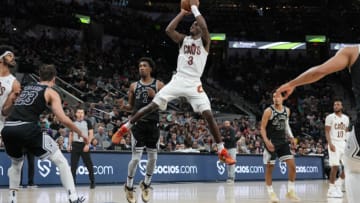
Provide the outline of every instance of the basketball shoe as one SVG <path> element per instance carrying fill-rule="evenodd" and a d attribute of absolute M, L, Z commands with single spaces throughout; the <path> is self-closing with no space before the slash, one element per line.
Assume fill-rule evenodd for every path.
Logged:
<path fill-rule="evenodd" d="M 271 192 L 270 194 L 269 192 L 269 202 L 274 203 L 278 203 L 279 202 L 279 198 L 277 196 L 275 192 Z"/>
<path fill-rule="evenodd" d="M 330 198 L 342 198 L 343 196 L 343 194 L 342 191 L 340 190 L 341 189 L 335 186 L 330 186 L 328 190 L 327 197 Z"/>
<path fill-rule="evenodd" d="M 300 199 L 296 194 L 294 190 L 291 190 L 287 192 L 286 195 L 286 199 L 287 197 L 290 201 L 295 202 L 300 202 Z"/>
<path fill-rule="evenodd" d="M 150 193 L 151 189 L 150 185 L 146 185 L 143 180 L 142 182 L 141 180 L 140 185 L 140 187 L 142 191 L 141 197 L 142 197 L 143 202 L 148 202 L 150 200 L 151 192 Z"/>
<path fill-rule="evenodd" d="M 236 163 L 236 162 L 229 154 L 228 152 L 224 147 L 219 154 L 218 152 L 218 156 L 220 161 L 225 163 L 229 165 L 232 165 Z"/>
<path fill-rule="evenodd" d="M 17 191 L 15 190 L 10 190 L 9 193 L 9 202 L 12 203 L 17 203 L 17 194 L 16 196 Z"/>
<path fill-rule="evenodd" d="M 112 137 L 112 142 L 115 144 L 119 144 L 123 136 L 127 133 L 128 133 L 129 129 L 124 125 L 123 125 L 117 130 L 118 131 L 114 133 Z"/>
<path fill-rule="evenodd" d="M 86 200 L 85 199 L 84 197 L 79 197 L 78 199 L 73 201 L 69 200 L 70 203 L 82 203 Z"/>
<path fill-rule="evenodd" d="M 338 178 L 335 182 L 335 186 L 341 190 L 343 192 L 345 192 L 345 186 L 344 179 Z"/>
<path fill-rule="evenodd" d="M 127 187 L 125 183 L 125 185 L 124 188 L 126 196 L 127 201 L 130 203 L 136 203 L 136 195 L 135 190 L 132 186 L 132 188 Z"/>

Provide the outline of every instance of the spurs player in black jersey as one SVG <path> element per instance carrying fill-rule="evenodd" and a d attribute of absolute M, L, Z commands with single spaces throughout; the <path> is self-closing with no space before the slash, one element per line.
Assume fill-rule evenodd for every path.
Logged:
<path fill-rule="evenodd" d="M 40 79 L 39 83 L 25 86 L 13 105 L 10 115 L 6 119 L 4 127 L 1 133 L 4 141 L 6 152 L 9 156 L 11 160 L 11 165 L 8 170 L 9 182 L 9 203 L 17 203 L 17 189 L 20 183 L 20 174 L 23 163 L 23 148 L 42 159 L 49 158 L 59 169 L 61 181 L 67 192 L 70 203 L 80 203 L 84 201 L 83 197 L 79 198 L 77 194 L 72 176 L 68 162 L 60 150 L 57 144 L 48 134 L 44 133 L 38 123 L 40 115 L 45 110 L 50 108 L 55 115 L 66 127 L 75 132 L 87 142 L 88 138 L 83 136 L 81 130 L 74 125 L 70 118 L 66 116 L 63 110 L 61 100 L 59 94 L 50 87 L 55 86 L 56 68 L 52 65 L 42 65 L 39 72 Z"/>
<path fill-rule="evenodd" d="M 153 173 L 156 165 L 158 144 L 160 133 L 158 126 L 159 126 L 159 111 L 153 111 L 152 113 L 148 114 L 134 124 L 131 135 L 132 137 L 132 158 L 128 165 L 128 174 L 125 186 L 125 190 L 127 201 L 130 203 L 137 203 L 135 191 L 133 185 L 133 179 L 135 175 L 137 167 L 142 155 L 144 149 L 146 146 L 147 155 L 148 161 L 147 159 L 146 173 L 143 181 L 140 182 L 140 187 L 142 191 L 142 200 L 147 203 L 150 199 L 150 186 Z M 155 68 L 155 62 L 150 58 L 144 57 L 139 60 L 138 66 L 139 70 L 140 80 L 131 84 L 128 94 L 128 104 L 125 106 L 123 100 L 120 100 L 120 110 L 123 110 L 132 112 L 136 112 L 141 108 L 145 106 L 151 102 L 155 95 L 164 85 L 164 83 L 152 77 L 151 74 Z"/>
<path fill-rule="evenodd" d="M 358 202 L 360 198 L 360 194 L 358 191 L 360 176 L 360 145 L 359 147 L 360 139 L 360 56 L 359 58 L 360 50 L 360 45 L 355 46 L 345 47 L 339 50 L 335 55 L 325 62 L 323 64 L 312 67 L 294 79 L 284 84 L 277 89 L 276 93 L 284 95 L 285 99 L 290 96 L 296 87 L 315 82 L 330 74 L 341 70 L 346 69 L 350 72 L 352 79 L 352 88 L 355 98 L 357 115 L 357 119 L 351 132 L 348 137 L 343 158 L 345 172 L 346 174 L 345 179 L 346 193 L 348 202 L 353 203 Z"/>
<path fill-rule="evenodd" d="M 294 144 L 293 136 L 289 124 L 290 109 L 283 105 L 283 98 L 281 95 L 273 93 L 273 103 L 270 107 L 266 108 L 263 114 L 261 122 L 261 134 L 265 144 L 265 147 L 263 155 L 263 161 L 266 166 L 265 175 L 265 179 L 266 187 L 269 197 L 270 202 L 273 203 L 279 202 L 278 198 L 272 187 L 272 173 L 275 165 L 276 157 L 281 161 L 286 163 L 288 168 L 288 190 L 286 194 L 287 198 L 294 202 L 299 202 L 300 198 L 296 194 L 295 189 L 296 167 L 294 157 L 291 152 L 288 139 L 289 138 L 291 139 L 291 143 Z"/>

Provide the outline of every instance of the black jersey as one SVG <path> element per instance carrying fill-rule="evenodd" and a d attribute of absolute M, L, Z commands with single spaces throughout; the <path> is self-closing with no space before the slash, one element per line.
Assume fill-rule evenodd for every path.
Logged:
<path fill-rule="evenodd" d="M 272 104 L 270 107 L 271 111 L 272 109 L 272 114 L 269 120 L 268 121 L 266 128 L 267 136 L 271 141 L 274 145 L 280 145 L 286 143 L 286 120 L 288 119 L 288 115 L 285 106 L 283 106 L 283 111 L 281 112 L 277 111 Z"/>
<path fill-rule="evenodd" d="M 48 86 L 39 84 L 31 84 L 33 85 L 28 85 L 24 87 L 19 96 L 14 103 L 12 111 L 7 119 L 7 120 L 12 121 L 38 122 L 40 114 L 47 108 L 46 102 L 44 94 L 45 91 Z"/>
<path fill-rule="evenodd" d="M 140 81 L 137 82 L 134 92 L 135 96 L 134 112 L 138 112 L 137 111 L 151 102 L 153 98 L 151 98 L 149 97 L 147 88 L 152 88 L 155 92 L 159 91 L 157 89 L 157 81 L 156 79 L 152 79 L 154 80 L 149 84 L 144 84 Z M 159 112 L 157 111 L 155 111 L 151 113 L 142 118 L 141 120 L 146 120 L 159 121 Z"/>

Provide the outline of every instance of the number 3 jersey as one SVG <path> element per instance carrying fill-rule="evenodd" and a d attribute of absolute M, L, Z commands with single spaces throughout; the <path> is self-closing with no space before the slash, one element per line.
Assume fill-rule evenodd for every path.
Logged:
<path fill-rule="evenodd" d="M 346 132 L 349 125 L 349 117 L 343 114 L 340 115 L 342 116 L 338 116 L 334 113 L 327 115 L 325 122 L 325 126 L 330 126 L 330 137 L 332 141 L 345 141 L 346 137 Z"/>
<path fill-rule="evenodd" d="M 24 87 L 19 96 L 16 100 L 13 106 L 12 112 L 6 120 L 11 121 L 37 122 L 39 119 L 40 114 L 47 108 L 46 102 L 44 94 L 45 91 L 48 86 L 39 84 L 31 84 L 33 85 L 28 85 Z"/>
<path fill-rule="evenodd" d="M 205 49 L 201 38 L 197 39 L 194 39 L 190 36 L 186 36 L 184 39 L 182 44 L 179 50 L 178 60 L 177 63 L 177 73 L 184 76 L 191 78 L 198 79 L 201 77 L 205 67 L 208 54 L 208 53 Z"/>

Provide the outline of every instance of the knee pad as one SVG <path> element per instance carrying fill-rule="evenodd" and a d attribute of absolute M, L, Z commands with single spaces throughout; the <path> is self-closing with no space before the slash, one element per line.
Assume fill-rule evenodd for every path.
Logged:
<path fill-rule="evenodd" d="M 132 153 L 132 160 L 130 161 L 134 161 L 139 162 L 142 156 L 143 152 L 143 148 L 135 148 L 135 149 Z"/>
<path fill-rule="evenodd" d="M 156 162 L 158 154 L 158 150 L 157 149 L 147 148 L 147 151 L 148 161 L 152 161 L 155 160 Z"/>
<path fill-rule="evenodd" d="M 147 148 L 147 152 L 148 158 L 147 167 L 146 165 L 147 170 L 146 172 L 148 176 L 151 176 L 152 175 L 154 171 L 156 166 L 157 156 L 158 152 L 157 154 L 157 149 L 153 149 Z"/>

